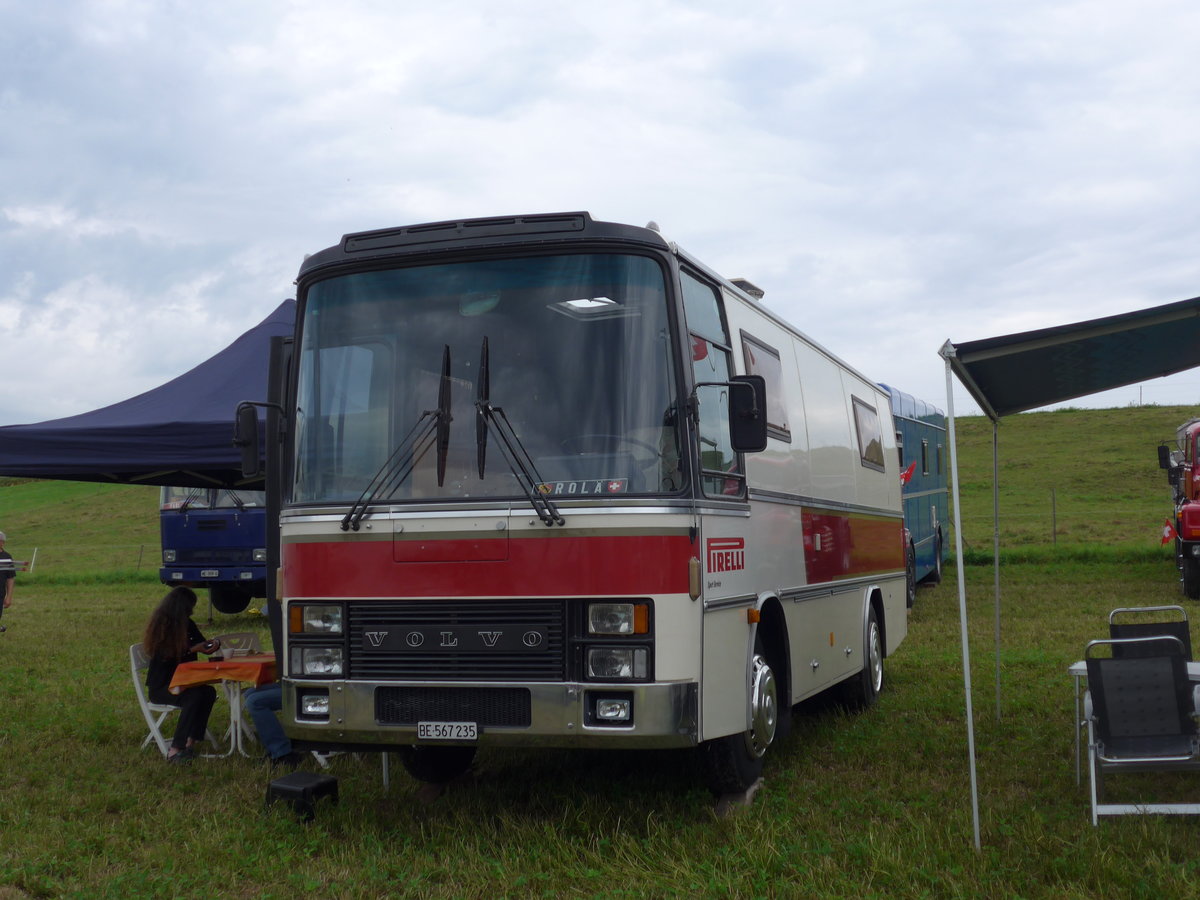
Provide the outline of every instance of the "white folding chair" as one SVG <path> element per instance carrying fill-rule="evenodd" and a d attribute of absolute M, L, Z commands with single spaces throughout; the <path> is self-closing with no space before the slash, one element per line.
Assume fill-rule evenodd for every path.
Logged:
<path fill-rule="evenodd" d="M 145 673 L 149 665 L 149 660 L 141 643 L 136 643 L 129 647 L 132 678 L 137 698 L 149 732 L 143 740 L 139 749 L 144 749 L 151 741 L 155 742 L 163 756 L 167 756 L 170 743 L 162 732 L 162 724 L 171 713 L 180 711 L 179 707 L 171 705 L 152 703 L 147 697 L 145 683 Z M 210 731 L 205 734 L 209 741 L 215 743 L 216 739 Z"/>
<path fill-rule="evenodd" d="M 238 632 L 218 635 L 214 638 L 219 641 L 223 657 L 228 658 L 233 655 L 240 655 L 244 653 L 261 653 L 261 643 L 257 634 L 252 632 Z"/>

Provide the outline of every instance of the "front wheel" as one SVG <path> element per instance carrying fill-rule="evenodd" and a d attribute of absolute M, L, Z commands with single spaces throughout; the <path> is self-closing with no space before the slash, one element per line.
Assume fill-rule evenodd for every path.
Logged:
<path fill-rule="evenodd" d="M 211 584 L 209 589 L 212 606 L 220 612 L 226 614 L 235 614 L 243 612 L 249 605 L 252 593 L 238 585 L 232 584 Z"/>
<path fill-rule="evenodd" d="M 941 533 L 939 531 L 935 540 L 934 567 L 930 573 L 926 576 L 925 581 L 930 584 L 940 584 L 943 578 L 943 542 Z"/>
<path fill-rule="evenodd" d="M 1182 586 L 1183 593 L 1190 599 L 1200 599 L 1200 560 L 1190 556 L 1185 556 L 1181 560 Z"/>
<path fill-rule="evenodd" d="M 465 773 L 470 766 L 476 753 L 476 746 L 445 746 L 412 745 L 399 748 L 399 753 L 402 763 L 411 776 L 420 781 L 438 784 L 444 784 Z"/>
<path fill-rule="evenodd" d="M 916 566 L 916 562 L 915 549 L 911 543 L 907 546 L 906 557 L 906 606 L 911 609 L 915 603 L 917 589 Z"/>
<path fill-rule="evenodd" d="M 708 785 L 714 794 L 740 793 L 749 789 L 761 776 L 765 754 L 775 739 L 779 720 L 778 685 L 773 671 L 757 642 L 751 668 L 750 693 L 751 713 L 750 727 L 747 731 L 704 742 L 701 747 Z"/>

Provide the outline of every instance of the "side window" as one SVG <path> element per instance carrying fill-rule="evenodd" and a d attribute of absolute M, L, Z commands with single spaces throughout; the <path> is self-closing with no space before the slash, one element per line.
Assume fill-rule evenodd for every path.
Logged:
<path fill-rule="evenodd" d="M 878 415 L 875 409 L 856 397 L 852 398 L 861 464 L 865 466 L 882 471 L 884 467 L 883 444 Z"/>
<path fill-rule="evenodd" d="M 928 458 L 929 442 L 923 439 L 921 449 L 921 466 L 923 475 L 928 475 L 930 471 Z"/>
<path fill-rule="evenodd" d="M 943 445 L 939 443 L 936 448 L 936 464 L 937 466 L 936 471 L 938 475 L 942 474 L 943 468 Z"/>
<path fill-rule="evenodd" d="M 787 442 L 791 442 L 791 436 L 784 399 L 783 382 L 783 370 L 779 352 L 743 332 L 742 337 L 742 346 L 747 374 L 754 374 L 763 376 L 765 380 L 767 401 L 767 431 L 769 436 Z"/>
<path fill-rule="evenodd" d="M 699 455 L 702 488 L 706 495 L 719 497 L 742 496 L 746 489 L 739 455 L 733 451 L 729 428 L 729 388 L 717 385 L 697 386 Z M 686 272 L 681 272 L 681 284 L 689 334 L 694 383 L 698 385 L 704 382 L 728 382 L 731 374 L 730 349 L 723 322 L 717 293 L 714 288 Z"/>

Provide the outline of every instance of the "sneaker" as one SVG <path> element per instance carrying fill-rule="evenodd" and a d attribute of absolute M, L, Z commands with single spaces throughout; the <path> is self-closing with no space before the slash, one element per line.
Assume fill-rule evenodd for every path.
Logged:
<path fill-rule="evenodd" d="M 185 750 L 167 757 L 166 762 L 171 765 L 190 765 L 194 758 L 194 753 Z"/>
<path fill-rule="evenodd" d="M 304 755 L 295 751 L 291 751 L 281 756 L 271 759 L 271 766 L 272 770 L 280 766 L 285 766 L 290 771 L 296 770 L 304 758 Z"/>
<path fill-rule="evenodd" d="M 6 627 L 2 625 L 0 625 L 0 633 L 6 632 Z"/>

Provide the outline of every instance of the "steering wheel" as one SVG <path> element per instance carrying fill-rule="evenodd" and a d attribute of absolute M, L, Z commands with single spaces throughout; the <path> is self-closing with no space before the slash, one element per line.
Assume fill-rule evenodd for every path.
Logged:
<path fill-rule="evenodd" d="M 663 454 L 655 447 L 647 442 L 623 435 L 604 433 L 592 433 L 568 437 L 561 442 L 560 446 L 563 451 L 569 453 L 587 453 L 587 445 L 592 442 L 620 445 L 624 444 L 631 445 L 647 450 L 652 456 L 648 459 L 641 460 L 634 458 L 634 464 L 643 469 L 662 459 Z"/>

